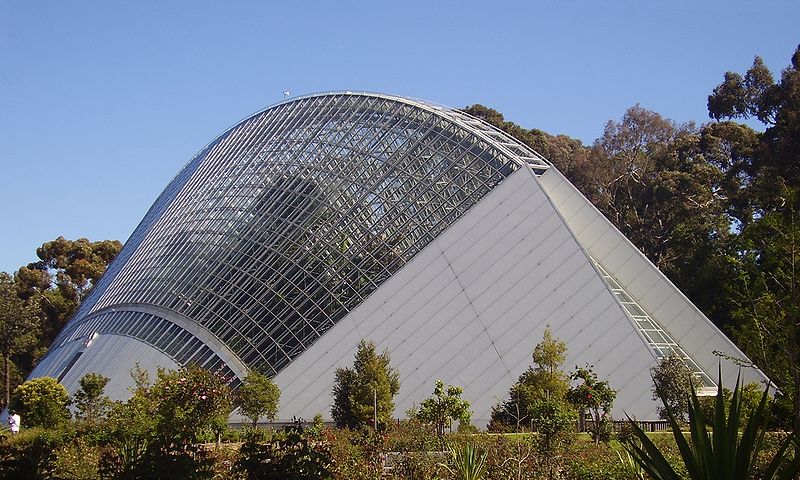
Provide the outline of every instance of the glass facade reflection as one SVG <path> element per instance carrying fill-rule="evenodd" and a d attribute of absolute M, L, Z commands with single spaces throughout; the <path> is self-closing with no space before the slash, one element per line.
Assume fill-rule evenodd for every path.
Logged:
<path fill-rule="evenodd" d="M 397 97 L 344 92 L 301 97 L 273 106 L 237 124 L 204 148 L 167 187 L 129 239 L 123 251 L 58 338 L 53 348 L 99 334 L 126 335 L 152 345 L 182 364 L 193 362 L 235 373 L 230 357 L 245 366 L 272 375 L 281 370 L 524 162 L 543 172 L 549 165 L 537 155 L 499 131 L 456 110 Z"/>

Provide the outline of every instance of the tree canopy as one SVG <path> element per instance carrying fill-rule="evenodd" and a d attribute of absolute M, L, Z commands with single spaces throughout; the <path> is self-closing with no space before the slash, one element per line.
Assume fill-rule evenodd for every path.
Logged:
<path fill-rule="evenodd" d="M 86 239 L 70 240 L 60 237 L 44 244 L 35 251 L 40 260 L 17 269 L 13 277 L 2 271 L 0 282 L 0 350 L 3 354 L 4 366 L 3 371 L 4 385 L 8 392 L 30 373 L 36 363 L 45 353 L 57 335 L 121 249 L 123 245 L 118 241 L 108 240 L 93 242 Z"/>
<path fill-rule="evenodd" d="M 103 394 L 105 387 L 110 380 L 108 377 L 95 373 L 88 373 L 79 380 L 80 389 L 75 393 L 74 403 L 76 408 L 76 418 L 84 420 L 88 422 L 97 422 L 103 419 L 111 408 L 112 404 L 111 400 Z"/>
<path fill-rule="evenodd" d="M 687 421 L 689 406 L 689 399 L 692 394 L 693 389 L 699 388 L 701 384 L 699 380 L 681 358 L 673 353 L 660 359 L 659 363 L 650 369 L 653 382 L 653 400 L 660 400 L 663 406 L 658 409 L 660 419 L 669 419 L 668 410 L 672 412 L 673 416 L 680 421 Z"/>
<path fill-rule="evenodd" d="M 280 391 L 276 384 L 267 376 L 255 371 L 250 371 L 245 378 L 243 383 L 236 392 L 235 399 L 235 403 L 238 407 L 243 415 L 251 420 L 253 428 L 255 428 L 259 419 L 264 416 L 270 421 L 274 420 L 277 413 L 280 395 Z"/>
<path fill-rule="evenodd" d="M 432 396 L 422 401 L 418 410 L 415 414 L 416 418 L 434 425 L 437 436 L 443 444 L 445 428 L 449 426 L 452 421 L 457 420 L 462 425 L 469 425 L 471 414 L 469 402 L 461 398 L 463 391 L 461 387 L 449 385 L 445 388 L 444 381 L 437 380 L 435 386 L 434 391 Z"/>
<path fill-rule="evenodd" d="M 4 272 L 0 272 L 0 354 L 3 360 L 3 387 L 4 391 L 2 407 L 9 405 L 12 383 L 18 382 L 21 375 L 17 377 L 16 382 L 12 378 L 13 355 L 26 352 L 37 343 L 40 330 L 40 322 L 38 305 L 31 302 L 25 302 L 18 296 L 16 286 L 12 278 Z"/>
<path fill-rule="evenodd" d="M 121 241 L 109 240 L 92 242 L 84 238 L 69 240 L 59 236 L 56 240 L 45 243 L 35 251 L 40 261 L 28 264 L 17 271 L 15 276 L 22 299 L 32 299 L 38 303 L 45 315 L 43 325 L 42 345 L 46 349 L 58 333 L 105 271 L 108 265 L 122 249 Z"/>

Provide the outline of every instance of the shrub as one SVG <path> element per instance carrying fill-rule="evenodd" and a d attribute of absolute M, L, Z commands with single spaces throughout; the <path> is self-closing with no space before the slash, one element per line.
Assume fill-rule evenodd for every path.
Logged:
<path fill-rule="evenodd" d="M 22 428 L 32 427 L 55 428 L 68 421 L 71 417 L 68 408 L 70 402 L 67 390 L 56 379 L 49 377 L 39 377 L 25 382 L 17 387 L 14 391 L 11 401 L 10 409 L 18 412 L 21 417 Z"/>
<path fill-rule="evenodd" d="M 465 443 L 456 447 L 451 447 L 451 461 L 444 468 L 459 480 L 482 480 L 486 474 L 488 466 L 487 461 L 487 452 L 481 450 L 471 443 Z"/>
<path fill-rule="evenodd" d="M 410 418 L 390 425 L 385 431 L 386 437 L 386 450 L 394 452 L 423 452 L 439 450 L 440 446 L 435 437 L 431 435 L 428 426 L 416 419 Z"/>
<path fill-rule="evenodd" d="M 332 465 L 330 452 L 328 446 L 323 442 L 313 442 L 305 433 L 302 427 L 298 426 L 286 427 L 282 432 L 270 433 L 258 430 L 253 430 L 248 433 L 248 437 L 241 447 L 239 458 L 234 469 L 243 478 L 247 480 L 260 480 L 269 479 L 282 480 L 319 479 L 323 480 L 333 478 L 331 469 Z"/>
<path fill-rule="evenodd" d="M 85 420 L 90 423 L 92 423 L 102 420 L 110 409 L 112 404 L 111 400 L 103 394 L 105 387 L 110 379 L 102 375 L 95 373 L 90 373 L 85 375 L 79 380 L 80 388 L 75 394 L 76 418 Z"/>
<path fill-rule="evenodd" d="M 579 447 L 571 450 L 565 462 L 564 477 L 570 480 L 621 480 L 630 478 L 625 466 L 621 463 L 619 458 L 607 443 L 598 444 L 583 442 Z"/>
<path fill-rule="evenodd" d="M 57 456 L 56 451 L 74 438 L 75 432 L 65 424 L 60 427 L 48 430 L 39 428 L 27 429 L 14 436 L 8 437 L 0 437 L 0 480 L 42 479 L 53 478 L 56 467 Z"/>
<path fill-rule="evenodd" d="M 227 417 L 231 410 L 230 392 L 223 378 L 214 373 L 191 365 L 176 371 L 159 370 L 156 382 L 151 386 L 145 373 L 139 370 L 133 372 L 138 387 L 127 402 L 115 405 L 106 424 L 106 436 L 109 448 L 101 454 L 100 471 L 104 478 L 163 478 L 200 479 L 213 477 L 213 458 L 195 443 L 203 432 L 220 432 L 225 429 Z"/>
<path fill-rule="evenodd" d="M 80 437 L 76 437 L 70 442 L 66 443 L 56 450 L 55 454 L 56 458 L 53 464 L 53 477 L 62 480 L 94 480 L 99 478 L 99 461 L 102 448 L 91 441 Z"/>

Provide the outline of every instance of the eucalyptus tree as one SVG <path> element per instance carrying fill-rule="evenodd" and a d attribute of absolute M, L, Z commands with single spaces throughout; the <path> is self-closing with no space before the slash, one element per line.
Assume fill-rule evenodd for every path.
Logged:
<path fill-rule="evenodd" d="M 37 342 L 40 329 L 39 311 L 36 304 L 23 301 L 18 295 L 17 286 L 11 276 L 4 272 L 0 272 L 0 353 L 3 359 L 3 408 L 9 404 L 12 387 L 12 380 L 11 369 L 13 356 L 31 349 Z"/>

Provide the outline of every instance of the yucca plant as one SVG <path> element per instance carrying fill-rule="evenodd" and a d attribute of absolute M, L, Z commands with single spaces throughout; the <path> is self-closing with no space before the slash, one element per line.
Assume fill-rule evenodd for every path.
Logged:
<path fill-rule="evenodd" d="M 766 429 L 768 392 L 769 386 L 765 389 L 760 402 L 740 433 L 742 410 L 742 402 L 739 377 L 726 415 L 721 373 L 720 369 L 714 417 L 706 418 L 693 387 L 689 405 L 689 442 L 681 430 L 681 425 L 665 402 L 668 419 L 689 478 L 693 480 L 741 480 L 752 478 L 756 467 L 756 459 L 763 448 Z M 626 441 L 624 446 L 634 459 L 651 478 L 658 480 L 677 480 L 681 478 L 654 444 L 636 423 L 629 418 L 634 433 L 640 444 L 635 441 Z M 797 435 L 793 432 L 783 441 L 768 465 L 762 478 L 766 480 L 790 480 L 800 471 L 800 457 L 790 457 L 789 448 L 797 443 Z"/>
<path fill-rule="evenodd" d="M 487 452 L 479 453 L 476 447 L 469 443 L 466 443 L 458 448 L 451 448 L 451 453 L 454 466 L 443 465 L 447 470 L 459 480 L 481 480 L 486 473 L 488 466 L 486 462 Z"/>
<path fill-rule="evenodd" d="M 623 469 L 628 475 L 637 480 L 644 480 L 644 471 L 641 466 L 634 458 L 631 453 L 627 451 L 623 453 L 618 450 L 616 453 L 619 459 Z"/>

